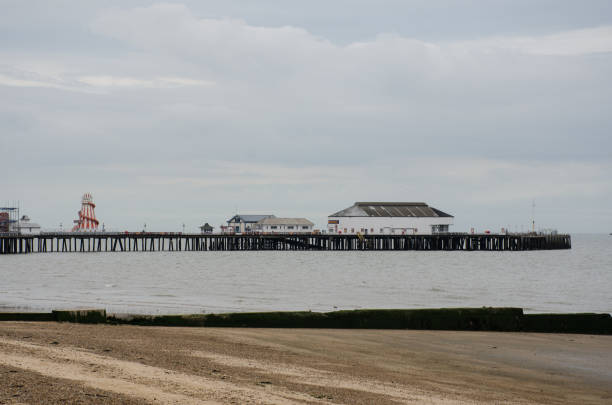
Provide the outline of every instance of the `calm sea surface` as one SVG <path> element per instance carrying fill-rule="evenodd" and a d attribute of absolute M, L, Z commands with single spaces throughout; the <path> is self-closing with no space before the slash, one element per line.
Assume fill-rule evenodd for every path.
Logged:
<path fill-rule="evenodd" d="M 58 308 L 95 307 L 118 313 L 188 313 L 275 310 L 300 310 L 329 311 L 334 309 L 517 306 L 531 312 L 612 312 L 612 235 L 572 235 L 573 249 L 564 251 L 501 252 L 161 252 L 109 253 L 54 253 L 0 256 L 0 310 L 45 311 Z"/>

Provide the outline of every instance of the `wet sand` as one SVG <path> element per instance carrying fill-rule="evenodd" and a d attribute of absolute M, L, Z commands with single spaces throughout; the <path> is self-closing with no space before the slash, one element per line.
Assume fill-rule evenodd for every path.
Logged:
<path fill-rule="evenodd" d="M 372 330 L 184 328 L 13 322 L 1 322 L 0 327 L 0 404 L 57 404 L 64 403 L 103 404 L 134 404 L 157 403 L 188 404 L 316 404 L 320 403 L 375 404 L 421 403 L 425 404 L 530 403 L 557 404 L 612 404 L 612 336 L 479 332 Z"/>

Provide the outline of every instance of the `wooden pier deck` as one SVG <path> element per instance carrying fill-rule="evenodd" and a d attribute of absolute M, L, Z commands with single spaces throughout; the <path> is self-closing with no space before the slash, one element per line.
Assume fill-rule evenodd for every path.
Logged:
<path fill-rule="evenodd" d="M 272 250 L 284 251 L 297 250 L 346 251 L 396 251 L 407 250 L 430 251 L 511 251 L 571 249 L 571 235 L 553 235 L 511 234 L 507 235 L 454 233 L 427 235 L 360 235 L 312 234 L 240 234 L 236 235 L 216 234 L 137 233 L 103 233 L 45 233 L 38 235 L 0 235 L 0 254 L 46 253 L 51 252 L 144 252 L 167 251 L 249 251 Z"/>

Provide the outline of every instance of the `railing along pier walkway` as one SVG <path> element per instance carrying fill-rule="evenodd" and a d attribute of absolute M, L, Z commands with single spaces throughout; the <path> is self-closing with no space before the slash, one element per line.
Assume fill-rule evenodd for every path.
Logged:
<path fill-rule="evenodd" d="M 425 235 L 348 235 L 326 234 L 192 234 L 162 233 L 117 233 L 99 232 L 93 233 L 65 232 L 63 233 L 43 233 L 39 235 L 0 235 L 0 254 L 63 252 L 143 252 L 166 251 L 228 251 L 291 250 L 358 251 L 395 251 L 408 250 L 431 251 L 516 251 L 566 249 L 571 249 L 571 235 L 507 234 L 474 234 L 456 233 Z"/>

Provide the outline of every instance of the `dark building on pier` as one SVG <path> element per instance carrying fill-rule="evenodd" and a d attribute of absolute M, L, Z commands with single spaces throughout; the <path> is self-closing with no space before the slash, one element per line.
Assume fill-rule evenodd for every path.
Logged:
<path fill-rule="evenodd" d="M 206 222 L 205 224 L 199 227 L 201 231 L 202 234 L 212 234 L 214 229 L 214 227 L 210 225 L 210 224 Z"/>
<path fill-rule="evenodd" d="M 242 215 L 238 214 L 231 218 L 227 222 L 228 226 L 223 228 L 225 233 L 232 233 L 236 234 L 254 232 L 256 229 L 256 224 L 260 221 L 267 218 L 277 218 L 273 215 Z"/>

